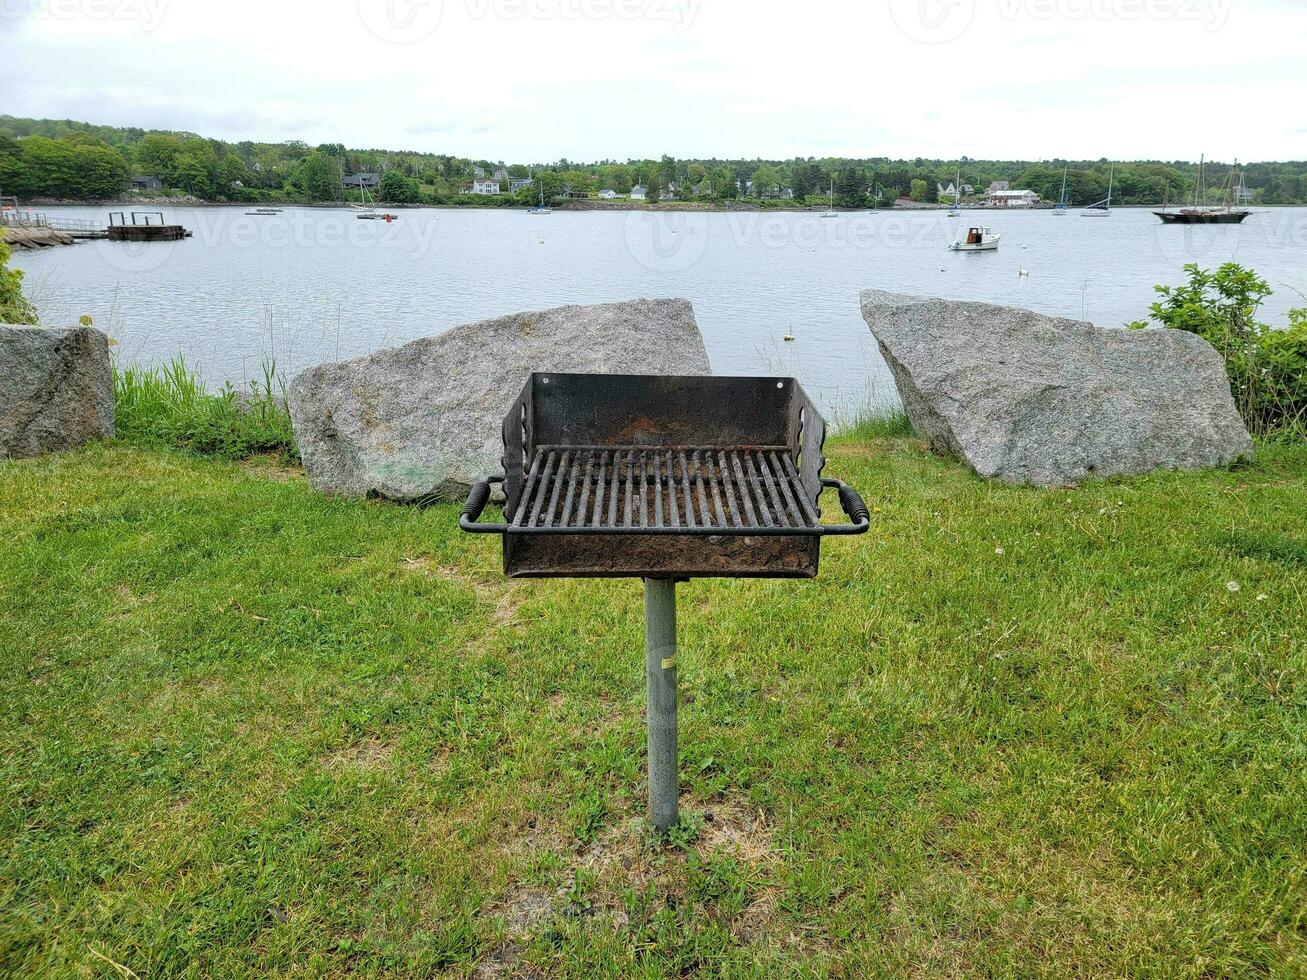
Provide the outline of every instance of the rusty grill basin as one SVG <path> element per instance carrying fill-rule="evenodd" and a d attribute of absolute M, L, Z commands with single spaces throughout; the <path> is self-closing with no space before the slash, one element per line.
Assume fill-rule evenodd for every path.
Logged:
<path fill-rule="evenodd" d="M 817 573 L 819 540 L 824 535 L 862 533 L 870 518 L 857 493 L 839 481 L 821 477 L 825 422 L 794 379 L 540 374 L 533 374 L 504 422 L 504 474 L 478 482 L 470 494 L 459 524 L 467 531 L 503 534 L 505 573 L 515 577 L 588 576 L 693 577 L 708 576 L 813 578 Z M 824 486 L 836 488 L 851 524 L 822 524 L 819 497 Z M 505 484 L 504 522 L 477 523 L 495 481 Z"/>

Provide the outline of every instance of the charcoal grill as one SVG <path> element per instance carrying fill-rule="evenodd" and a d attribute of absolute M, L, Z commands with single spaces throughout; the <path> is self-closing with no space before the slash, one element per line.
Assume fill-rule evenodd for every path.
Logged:
<path fill-rule="evenodd" d="M 857 491 L 838 480 L 822 477 L 825 422 L 793 378 L 690 377 L 535 373 L 511 408 L 503 424 L 504 473 L 475 483 L 459 518 L 463 531 L 502 535 L 504 572 L 511 577 L 642 577 L 645 587 L 651 822 L 661 832 L 677 820 L 675 581 L 696 577 L 813 578 L 817 573 L 821 537 L 865 533 L 870 515 Z M 835 489 L 849 524 L 822 523 L 819 499 L 824 488 Z M 496 483 L 504 484 L 503 521 L 479 523 Z"/>

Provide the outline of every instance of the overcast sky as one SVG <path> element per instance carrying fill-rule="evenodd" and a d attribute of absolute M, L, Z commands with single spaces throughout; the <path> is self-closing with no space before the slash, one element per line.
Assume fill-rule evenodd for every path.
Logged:
<path fill-rule="evenodd" d="M 1299 159 L 1307 158 L 1307 3 L 1297 0 L 504 0 L 0 0 L 0 112 L 192 131 L 228 139 L 285 140 L 431 151 L 513 162 L 673 156 L 787 158 L 799 155 L 1020 158 Z"/>

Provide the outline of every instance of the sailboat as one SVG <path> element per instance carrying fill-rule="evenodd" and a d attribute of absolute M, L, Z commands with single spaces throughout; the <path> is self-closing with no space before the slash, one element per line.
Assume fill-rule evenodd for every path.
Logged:
<path fill-rule="evenodd" d="M 1110 216 L 1111 210 L 1111 203 L 1114 173 L 1114 163 L 1110 166 L 1109 177 L 1108 197 L 1103 200 L 1090 205 L 1081 211 L 1082 216 L 1101 216 L 1105 217 Z"/>
<path fill-rule="evenodd" d="M 528 208 L 527 214 L 551 214 L 553 209 L 545 205 L 543 189 L 543 182 L 539 186 L 540 195 L 539 198 L 539 204 Z"/>
<path fill-rule="evenodd" d="M 956 217 L 960 216 L 960 197 L 961 191 L 960 168 L 959 164 L 956 181 L 954 186 L 955 190 L 955 198 L 954 203 L 949 209 L 947 213 L 948 217 Z"/>
<path fill-rule="evenodd" d="M 834 206 L 833 177 L 830 183 L 830 200 L 829 209 L 819 215 L 824 218 L 839 217 L 838 212 L 834 211 Z"/>
<path fill-rule="evenodd" d="M 378 210 L 370 199 L 366 187 L 359 185 L 364 199 L 364 205 L 357 210 L 356 217 L 362 220 L 383 220 L 387 222 L 398 218 L 399 214 L 393 214 L 384 210 Z"/>
<path fill-rule="evenodd" d="M 1197 224 L 1240 223 L 1252 212 L 1246 209 L 1235 207 L 1236 196 L 1247 197 L 1241 172 L 1238 192 L 1235 187 L 1234 178 L 1238 167 L 1237 160 L 1231 169 L 1227 184 L 1225 205 L 1223 209 L 1201 207 L 1205 161 L 1205 154 L 1200 160 L 1199 172 L 1195 180 L 1194 199 L 1193 207 L 1179 209 L 1174 212 L 1169 211 L 1165 203 L 1162 211 L 1153 213 L 1166 224 Z"/>
<path fill-rule="evenodd" d="M 1056 215 L 1064 215 L 1069 213 L 1069 206 L 1066 197 L 1067 173 L 1067 167 L 1065 164 L 1060 195 L 1058 203 L 1054 206 L 1053 213 Z"/>

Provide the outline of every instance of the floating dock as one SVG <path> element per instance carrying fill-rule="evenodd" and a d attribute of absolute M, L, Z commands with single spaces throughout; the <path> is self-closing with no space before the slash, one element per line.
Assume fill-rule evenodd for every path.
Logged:
<path fill-rule="evenodd" d="M 173 241 L 180 240 L 191 236 L 191 232 L 180 225 L 166 223 L 161 212 L 140 212 L 134 211 L 129 213 L 112 211 L 106 237 L 111 241 L 138 242 Z"/>
<path fill-rule="evenodd" d="M 152 241 L 173 241 L 190 237 L 192 233 L 180 225 L 127 225 L 110 225 L 105 236 L 111 241 L 145 242 Z"/>

